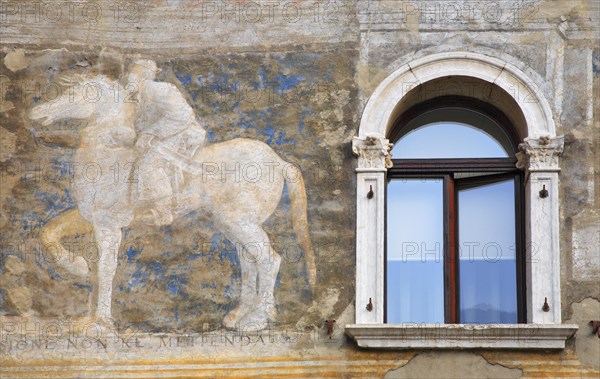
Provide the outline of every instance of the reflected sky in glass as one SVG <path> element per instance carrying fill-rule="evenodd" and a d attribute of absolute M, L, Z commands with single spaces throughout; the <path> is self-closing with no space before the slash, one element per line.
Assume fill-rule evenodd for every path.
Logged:
<path fill-rule="evenodd" d="M 460 122 L 445 122 L 432 123 L 416 128 L 396 142 L 392 150 L 392 158 L 398 159 L 455 158 L 507 158 L 508 154 L 498 141 L 482 130 Z"/>
<path fill-rule="evenodd" d="M 517 323 L 515 237 L 514 178 L 505 181 L 482 185 L 472 188 L 458 190 L 458 209 L 460 257 L 460 320 L 464 323 Z"/>
<path fill-rule="evenodd" d="M 444 209 L 443 179 L 393 179 L 388 183 L 387 204 L 387 270 L 386 319 L 388 323 L 444 323 L 443 209 Z M 460 323 L 517 323 L 515 208 L 514 178 L 493 183 L 462 185 L 471 181 L 456 180 L 457 189 L 459 262 Z M 488 133 L 496 135 L 494 129 L 483 130 L 464 123 L 455 121 L 434 122 L 431 118 L 399 139 L 392 150 L 393 158 L 400 159 L 471 158 L 509 158 L 510 143 L 505 140 L 503 145 Z M 504 138 L 502 132 L 495 137 Z"/>
<path fill-rule="evenodd" d="M 443 246 L 443 179 L 396 179 L 388 183 L 387 211 L 387 323 L 444 323 Z"/>

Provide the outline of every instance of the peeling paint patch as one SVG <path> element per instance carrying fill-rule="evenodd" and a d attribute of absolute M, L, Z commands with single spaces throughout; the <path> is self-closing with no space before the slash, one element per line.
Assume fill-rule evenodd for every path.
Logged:
<path fill-rule="evenodd" d="M 17 50 L 10 52 L 5 56 L 4 60 L 4 64 L 7 68 L 13 72 L 16 72 L 20 70 L 24 69 L 28 67 L 30 63 L 29 59 L 26 57 L 23 49 L 17 49 Z"/>
<path fill-rule="evenodd" d="M 600 274 L 600 214 L 596 211 L 592 209 L 588 209 L 573 217 L 573 235 L 572 239 L 573 255 L 573 278 L 576 280 L 593 281 L 597 281 Z"/>
<path fill-rule="evenodd" d="M 457 378 L 466 379 L 471 378 L 475 379 L 492 378 L 496 379 L 505 378 L 520 378 L 522 375 L 522 370 L 518 369 L 512 369 L 497 365 L 490 364 L 482 357 L 473 353 L 461 352 L 445 352 L 443 353 L 428 353 L 418 355 L 407 364 L 401 368 L 389 371 L 384 378 L 429 378 L 433 379 L 438 378 Z"/>
<path fill-rule="evenodd" d="M 598 337 L 592 331 L 591 325 L 588 323 L 592 320 L 600 320 L 600 302 L 592 298 L 587 298 L 580 302 L 571 304 L 573 314 L 571 318 L 564 322 L 568 324 L 579 324 L 579 329 L 575 336 L 575 347 L 577 356 L 581 362 L 600 371 L 600 342 Z"/>

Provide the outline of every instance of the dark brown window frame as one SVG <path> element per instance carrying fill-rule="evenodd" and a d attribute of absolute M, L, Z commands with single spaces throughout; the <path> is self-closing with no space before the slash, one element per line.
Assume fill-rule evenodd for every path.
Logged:
<path fill-rule="evenodd" d="M 459 265 L 458 226 L 457 218 L 458 212 L 457 187 L 463 184 L 474 183 L 480 184 L 514 178 L 515 188 L 515 220 L 517 312 L 518 323 L 526 323 L 525 238 L 523 172 L 516 168 L 516 158 L 431 159 L 392 159 L 393 166 L 387 171 L 387 182 L 393 179 L 412 178 L 436 178 L 444 180 L 444 208 L 443 212 L 444 222 L 444 306 L 445 324 L 460 323 L 460 293 L 459 288 L 460 274 Z M 518 139 L 514 128 L 506 116 L 493 105 L 475 99 L 457 96 L 445 96 L 421 103 L 411 108 L 403 114 L 396 123 L 389 136 L 390 141 L 396 141 L 401 133 L 401 129 L 416 117 L 431 110 L 452 107 L 459 107 L 479 112 L 494 120 L 505 132 L 512 144 L 513 150 L 517 151 Z M 454 179 L 454 173 L 485 172 L 494 174 L 468 178 Z M 386 237 L 384 256 L 385 266 L 383 283 L 387 283 L 387 241 Z M 384 322 L 387 322 L 387 284 L 384 288 Z M 387 200 L 385 220 L 387 231 Z"/>

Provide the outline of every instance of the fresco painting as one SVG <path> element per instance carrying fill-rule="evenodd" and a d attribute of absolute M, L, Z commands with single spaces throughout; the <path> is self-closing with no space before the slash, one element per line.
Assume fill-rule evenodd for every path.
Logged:
<path fill-rule="evenodd" d="M 237 329 L 241 325 L 260 330 L 283 322 L 320 328 L 319 288 L 326 288 L 318 273 L 332 268 L 342 246 L 309 225 L 309 219 L 318 220 L 328 213 L 344 213 L 340 201 L 351 202 L 351 189 L 339 190 L 341 171 L 339 151 L 330 151 L 306 123 L 324 118 L 317 108 L 331 102 L 348 102 L 347 94 L 315 68 L 313 78 L 304 71 L 308 67 L 322 64 L 314 54 L 300 54 L 293 57 L 284 55 L 251 71 L 248 62 L 192 69 L 189 61 L 169 62 L 132 58 L 120 68 L 111 57 L 98 57 L 96 66 L 67 65 L 39 82 L 47 87 L 56 85 L 62 96 L 31 96 L 25 117 L 26 129 L 38 143 L 39 170 L 31 177 L 17 159 L 10 162 L 8 172 L 17 177 L 12 194 L 22 188 L 34 189 L 35 200 L 27 210 L 15 203 L 15 221 L 20 211 L 20 224 L 6 225 L 5 240 L 20 241 L 5 255 L 28 272 L 27 261 L 34 257 L 35 269 L 20 281 L 30 304 L 20 312 L 10 298 L 3 297 L 1 304 L 7 316 L 29 314 L 43 319 L 52 315 L 96 323 L 104 328 L 133 327 L 155 332 L 175 330 L 194 333 L 208 323 L 210 329 Z M 307 204 L 311 184 L 327 190 L 322 206 Z M 37 283 L 53 282 L 41 298 Z M 295 122 L 294 131 L 277 125 L 277 121 Z M 65 295 L 78 300 L 70 306 L 62 307 Z M 337 307 L 350 300 L 350 287 Z M 301 303 L 308 315 L 296 311 Z M 351 248 L 352 238 L 342 245 Z M 315 147 L 324 151 L 315 156 Z"/>

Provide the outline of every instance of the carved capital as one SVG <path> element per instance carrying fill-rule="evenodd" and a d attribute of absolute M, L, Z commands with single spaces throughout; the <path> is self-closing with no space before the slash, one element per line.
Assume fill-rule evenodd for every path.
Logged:
<path fill-rule="evenodd" d="M 391 155 L 390 151 L 393 145 L 394 144 L 389 143 L 389 140 L 378 136 L 368 136 L 364 138 L 354 137 L 352 145 L 353 152 L 358 158 L 358 166 L 357 170 L 366 171 L 386 171 L 387 169 L 392 167 Z"/>
<path fill-rule="evenodd" d="M 559 157 L 562 153 L 564 148 L 564 136 L 555 137 L 543 136 L 538 139 L 526 138 L 518 147 L 519 151 L 516 155 L 518 160 L 517 164 L 517 168 L 531 172 L 545 172 L 560 171 L 559 162 Z"/>

